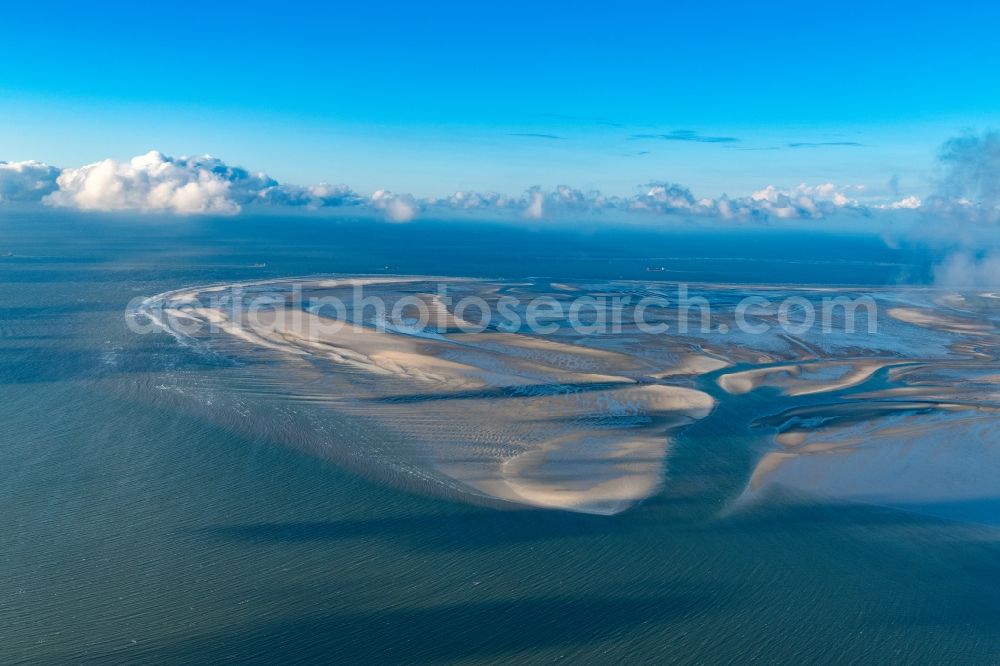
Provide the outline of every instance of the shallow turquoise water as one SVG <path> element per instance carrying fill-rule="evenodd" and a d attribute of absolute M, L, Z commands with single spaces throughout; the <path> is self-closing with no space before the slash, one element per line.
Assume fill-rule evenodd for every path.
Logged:
<path fill-rule="evenodd" d="M 681 663 L 995 663 L 1000 661 L 1000 545 L 994 528 L 943 522 L 898 511 L 777 496 L 748 512 L 718 513 L 741 488 L 758 444 L 731 426 L 741 415 L 719 412 L 689 430 L 677 447 L 664 493 L 628 512 L 611 518 L 542 511 L 503 511 L 434 498 L 368 480 L 364 469 L 342 469 L 308 452 L 318 432 L 306 406 L 271 397 L 263 404 L 226 392 L 226 361 L 181 352 L 170 337 L 130 334 L 122 315 L 129 299 L 194 284 L 334 272 L 395 272 L 516 277 L 643 278 L 648 265 L 664 265 L 672 272 L 663 279 L 878 283 L 927 274 L 914 256 L 882 249 L 874 239 L 833 237 L 819 249 L 807 238 L 575 234 L 426 224 L 401 227 L 311 220 L 132 221 L 18 217 L 0 219 L 0 252 L 14 251 L 0 266 L 0 663 L 404 663 L 574 662 Z M 350 431 L 351 423 L 324 423 L 324 427 Z"/>

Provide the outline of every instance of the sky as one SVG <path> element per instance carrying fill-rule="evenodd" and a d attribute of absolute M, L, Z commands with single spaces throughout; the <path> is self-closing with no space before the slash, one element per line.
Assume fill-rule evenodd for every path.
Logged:
<path fill-rule="evenodd" d="M 698 2 L 310 3 L 9 3 L 0 20 L 0 159 L 75 167 L 107 158 L 125 161 L 154 149 L 170 157 L 207 154 L 295 185 L 342 183 L 366 194 L 385 188 L 419 197 L 439 197 L 466 190 L 520 193 L 536 185 L 546 190 L 562 185 L 624 197 L 651 182 L 682 182 L 696 197 L 747 196 L 769 185 L 784 188 L 827 183 L 864 187 L 869 195 L 925 195 L 933 189 L 939 147 L 951 137 L 1000 127 L 1000 51 L 994 44 L 1000 9 L 995 3 L 726 3 L 703 0 Z"/>

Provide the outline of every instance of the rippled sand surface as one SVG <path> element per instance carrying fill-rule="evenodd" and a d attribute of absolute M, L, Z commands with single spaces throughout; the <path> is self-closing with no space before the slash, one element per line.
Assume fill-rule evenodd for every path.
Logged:
<path fill-rule="evenodd" d="M 471 498 L 602 514 L 615 514 L 658 491 L 667 475 L 673 440 L 692 424 L 709 416 L 720 401 L 748 401 L 759 395 L 749 429 L 772 433 L 773 447 L 748 474 L 747 497 L 775 483 L 851 499 L 882 499 L 890 503 L 975 497 L 993 488 L 978 472 L 1000 470 L 995 299 L 881 291 L 872 312 L 846 330 L 846 310 L 831 309 L 823 327 L 789 333 L 775 307 L 760 307 L 755 323 L 769 325 L 766 333 L 749 332 L 738 326 L 737 303 L 749 294 L 775 302 L 790 294 L 822 302 L 824 291 L 706 287 L 689 296 L 711 303 L 711 312 L 682 325 L 677 308 L 645 308 L 642 321 L 667 327 L 654 333 L 636 325 L 636 304 L 644 297 L 669 295 L 669 285 L 626 283 L 579 284 L 513 283 L 415 277 L 321 278 L 189 288 L 149 298 L 132 316 L 155 322 L 183 342 L 248 364 L 246 375 L 373 426 L 404 444 L 426 485 L 440 484 Z M 543 296 L 566 303 L 583 294 L 609 305 L 577 311 L 576 328 L 564 318 L 547 319 L 544 333 L 526 327 L 526 303 Z M 464 297 L 474 298 L 496 314 L 500 298 L 517 299 L 508 319 L 481 328 L 478 308 L 452 309 Z M 970 446 L 978 442 L 974 465 L 953 454 L 946 478 L 934 472 L 948 467 L 929 463 L 949 446 Z M 594 335 L 588 327 L 613 316 L 618 325 Z M 421 306 L 427 322 L 416 322 Z"/>

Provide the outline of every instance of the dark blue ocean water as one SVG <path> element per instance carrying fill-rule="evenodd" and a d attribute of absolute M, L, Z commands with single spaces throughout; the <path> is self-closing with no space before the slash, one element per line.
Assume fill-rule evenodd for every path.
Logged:
<path fill-rule="evenodd" d="M 326 273 L 408 273 L 499 277 L 616 278 L 657 279 L 786 284 L 886 284 L 928 279 L 930 257 L 913 249 L 889 250 L 878 237 L 769 230 L 597 231 L 423 222 L 404 225 L 304 217 L 166 220 L 3 212 L 0 230 L 0 274 L 0 663 L 746 663 L 997 663 L 1000 659 L 1000 543 L 993 528 L 944 522 L 903 512 L 778 495 L 749 511 L 719 513 L 743 483 L 755 451 L 723 426 L 732 415 L 718 413 L 688 431 L 671 460 L 671 478 L 661 494 L 623 515 L 602 517 L 533 510 L 499 511 L 431 497 L 367 480 L 294 444 L 317 435 L 302 404 L 257 406 L 252 397 L 231 395 L 221 380 L 226 362 L 183 351 L 168 335 L 135 336 L 122 317 L 129 300 L 190 285 Z"/>

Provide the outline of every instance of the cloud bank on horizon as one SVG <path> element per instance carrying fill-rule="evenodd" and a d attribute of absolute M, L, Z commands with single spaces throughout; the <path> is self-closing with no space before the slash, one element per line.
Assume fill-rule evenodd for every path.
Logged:
<path fill-rule="evenodd" d="M 863 215 L 904 210 L 930 213 L 943 220 L 970 222 L 979 227 L 1000 223 L 1000 133 L 956 137 L 943 145 L 938 159 L 942 170 L 935 193 L 924 200 L 912 194 L 897 193 L 887 200 L 868 196 L 864 186 L 825 184 L 788 187 L 766 186 L 745 197 L 697 197 L 685 186 L 670 182 L 651 182 L 639 188 L 634 196 L 606 196 L 598 191 L 582 191 L 565 185 L 548 192 L 536 187 L 516 196 L 490 192 L 457 192 L 445 197 L 419 198 L 381 188 L 370 195 L 359 194 L 346 185 L 319 184 L 308 187 L 279 182 L 265 174 L 230 165 L 211 156 L 173 158 L 154 150 L 126 161 L 108 159 L 78 167 L 60 168 L 37 162 L 0 162 L 0 201 L 32 202 L 84 211 L 122 211 L 185 215 L 233 215 L 260 207 L 290 207 L 316 209 L 354 209 L 360 214 L 380 215 L 391 221 L 406 222 L 422 214 L 491 214 L 535 220 L 569 214 L 613 213 L 658 215 L 721 220 L 820 220 L 842 212 Z"/>
<path fill-rule="evenodd" d="M 897 201 L 865 202 L 863 186 L 805 185 L 782 189 L 771 184 L 746 197 L 695 197 L 688 188 L 673 182 L 652 182 L 640 187 L 632 197 L 606 196 L 598 191 L 582 191 L 565 185 L 548 192 L 536 187 L 516 196 L 490 192 L 457 192 L 445 197 L 420 198 L 381 189 L 365 197 L 345 185 L 300 186 L 276 181 L 263 172 L 252 172 L 210 156 L 172 158 L 154 150 L 126 161 L 108 159 L 78 167 L 60 168 L 36 162 L 0 162 L 0 201 L 32 202 L 84 211 L 119 211 L 189 215 L 234 215 L 261 205 L 315 208 L 349 208 L 380 215 L 391 221 L 406 222 L 421 214 L 490 213 L 535 220 L 567 213 L 643 213 L 726 220 L 821 219 L 841 211 L 866 212 L 873 208 L 915 208 L 921 205 L 916 196 L 905 197 Z"/>

